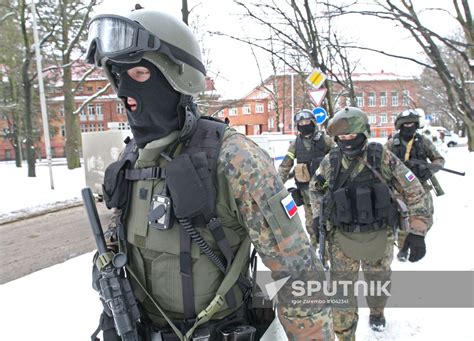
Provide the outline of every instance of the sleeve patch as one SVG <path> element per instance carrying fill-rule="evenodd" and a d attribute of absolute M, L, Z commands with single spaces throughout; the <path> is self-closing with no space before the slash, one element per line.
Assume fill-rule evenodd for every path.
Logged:
<path fill-rule="evenodd" d="M 415 179 L 415 175 L 410 171 L 409 171 L 405 174 L 405 178 L 410 182 L 411 182 Z"/>
<path fill-rule="evenodd" d="M 291 195 L 291 193 L 281 200 L 281 203 L 286 214 L 291 220 L 297 212 L 297 207 Z"/>

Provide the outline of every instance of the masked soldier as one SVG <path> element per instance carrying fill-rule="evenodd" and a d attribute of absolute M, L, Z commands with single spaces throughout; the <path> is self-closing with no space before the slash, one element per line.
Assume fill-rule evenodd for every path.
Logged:
<path fill-rule="evenodd" d="M 434 209 L 433 200 L 430 192 L 433 188 L 432 185 L 440 186 L 433 174 L 438 170 L 429 169 L 427 165 L 428 160 L 432 163 L 444 167 L 445 160 L 436 148 L 432 141 L 424 135 L 418 134 L 416 130 L 420 128 L 420 116 L 416 110 L 407 110 L 400 113 L 395 120 L 395 127 L 399 132 L 386 142 L 386 147 L 394 153 L 415 174 L 422 184 L 426 192 L 429 203 L 430 221 L 429 219 L 428 229 L 432 226 Z M 408 250 L 403 247 L 405 239 L 407 235 L 406 231 L 399 231 L 398 238 L 398 243 L 399 251 L 396 257 L 401 261 L 406 261 L 408 256 Z M 439 196 L 442 190 L 438 186 L 436 192 Z"/>
<path fill-rule="evenodd" d="M 327 130 L 329 135 L 334 137 L 337 144 L 323 160 L 310 183 L 311 204 L 313 209 L 313 215 L 320 217 L 320 228 L 327 233 L 328 250 L 330 263 L 331 281 L 349 281 L 353 283 L 357 280 L 359 268 L 363 268 L 365 281 L 374 281 L 389 282 L 391 273 L 390 266 L 393 256 L 394 229 L 397 224 L 397 205 L 391 192 L 393 187 L 401 195 L 409 208 L 409 223 L 406 247 L 411 250 L 410 261 L 415 262 L 424 257 L 426 251 L 424 241 L 429 215 L 426 209 L 426 197 L 423 188 L 418 180 L 404 164 L 381 144 L 368 142 L 370 130 L 366 114 L 356 107 L 346 107 L 335 114 L 328 124 Z M 358 320 L 357 305 L 352 286 L 348 293 L 349 305 L 333 305 L 334 328 L 339 340 L 354 340 Z M 375 330 L 382 330 L 385 326 L 384 308 L 388 297 L 382 295 L 378 297 L 368 296 L 367 301 L 370 308 L 370 325 Z M 326 194 L 322 203 L 317 200 L 321 194 Z"/>
<path fill-rule="evenodd" d="M 319 165 L 324 156 L 328 153 L 333 144 L 332 139 L 322 132 L 317 129 L 315 118 L 313 114 L 310 110 L 304 109 L 296 114 L 294 120 L 298 131 L 298 135 L 295 141 L 290 143 L 287 153 L 279 167 L 278 173 L 284 184 L 288 180 L 290 172 L 293 168 L 296 159 L 296 165 L 294 168 L 294 173 L 296 189 L 293 188 L 291 192 L 298 205 L 303 204 L 305 212 L 305 224 L 311 240 L 311 244 L 316 247 L 318 242 L 318 233 L 314 231 L 313 221 L 309 195 L 309 181 Z"/>
<path fill-rule="evenodd" d="M 139 8 L 127 16 L 101 15 L 93 18 L 89 27 L 89 42 L 88 61 L 102 67 L 113 88 L 126 107 L 128 120 L 134 139 L 128 142 L 119 160 L 108 167 L 104 182 L 104 198 L 109 208 L 117 208 L 114 221 L 106 233 L 109 244 L 127 255 L 127 276 L 140 309 L 138 334 L 141 340 L 194 340 L 257 339 L 250 325 L 261 322 L 250 319 L 248 268 L 251 242 L 276 281 L 288 275 L 305 280 L 321 280 L 324 274 L 321 266 L 311 249 L 290 195 L 277 175 L 271 160 L 257 145 L 222 122 L 200 116 L 192 97 L 204 91 L 205 73 L 198 44 L 190 29 L 182 22 L 164 13 Z M 330 309 L 303 304 L 292 306 L 290 293 L 279 291 L 278 316 L 290 340 L 333 340 Z M 107 306 L 100 320 L 106 340 L 115 340 L 117 336 Z"/>

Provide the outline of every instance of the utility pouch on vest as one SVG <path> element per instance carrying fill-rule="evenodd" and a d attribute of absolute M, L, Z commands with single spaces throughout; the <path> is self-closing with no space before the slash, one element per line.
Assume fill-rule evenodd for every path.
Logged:
<path fill-rule="evenodd" d="M 311 176 L 308 169 L 306 164 L 302 163 L 300 163 L 295 166 L 295 177 L 296 181 L 304 183 L 310 182 Z"/>
<path fill-rule="evenodd" d="M 352 222 L 352 218 L 351 205 L 350 199 L 346 192 L 345 188 L 340 188 L 334 192 L 334 199 L 336 210 L 336 216 L 334 222 L 344 223 L 348 224 Z"/>
<path fill-rule="evenodd" d="M 125 176 L 126 170 L 130 167 L 131 163 L 129 160 L 120 160 L 110 164 L 105 171 L 103 189 L 104 199 L 106 203 L 107 208 L 117 208 L 121 209 L 125 208 L 128 199 L 128 195 L 129 185 L 127 180 Z"/>
<path fill-rule="evenodd" d="M 166 169 L 166 182 L 171 195 L 174 212 L 177 218 L 191 218 L 199 214 L 206 204 L 207 200 L 207 195 L 205 187 L 191 159 L 189 154 L 181 154 L 170 162 Z"/>
<path fill-rule="evenodd" d="M 372 208 L 373 206 L 372 204 L 371 191 L 369 187 L 357 187 L 356 190 L 356 202 L 357 216 L 357 220 L 359 224 L 369 224 L 373 223 L 374 219 Z"/>
<path fill-rule="evenodd" d="M 378 183 L 373 185 L 374 197 L 375 203 L 374 208 L 375 206 L 375 212 L 376 220 L 386 224 L 390 222 L 390 213 L 392 204 L 391 200 L 390 189 L 386 184 L 382 183 Z"/>

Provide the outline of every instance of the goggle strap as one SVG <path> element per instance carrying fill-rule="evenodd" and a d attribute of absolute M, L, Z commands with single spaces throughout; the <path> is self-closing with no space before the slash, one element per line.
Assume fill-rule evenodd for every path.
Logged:
<path fill-rule="evenodd" d="M 165 41 L 160 39 L 162 46 L 160 47 L 165 48 L 167 48 L 172 56 L 177 59 L 187 64 L 196 69 L 205 75 L 206 75 L 206 71 L 204 65 L 196 58 L 182 49 Z"/>

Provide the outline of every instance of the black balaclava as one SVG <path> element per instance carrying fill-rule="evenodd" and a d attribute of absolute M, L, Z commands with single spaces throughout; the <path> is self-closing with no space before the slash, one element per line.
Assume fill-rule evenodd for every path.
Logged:
<path fill-rule="evenodd" d="M 173 131 L 181 129 L 178 109 L 181 97 L 181 94 L 173 89 L 162 73 L 156 66 L 146 60 L 143 60 L 135 64 L 121 64 L 112 66 L 112 70 L 119 74 L 117 87 L 118 89 L 117 94 L 123 101 L 127 110 L 128 121 L 133 135 L 138 147 L 143 148 L 147 143 L 164 137 L 168 135 Z M 138 66 L 142 66 L 150 69 L 150 78 L 143 82 L 136 81 L 127 74 L 127 70 Z M 136 111 L 131 111 L 127 101 L 127 96 L 135 99 L 137 103 Z"/>
<path fill-rule="evenodd" d="M 336 137 L 336 141 L 342 152 L 349 157 L 355 157 L 359 155 L 364 151 L 364 147 L 366 143 L 367 138 L 365 134 L 361 133 L 357 133 L 357 137 L 351 140 L 342 140 Z"/>
<path fill-rule="evenodd" d="M 419 124 L 415 123 L 411 126 L 410 127 L 406 127 L 403 123 L 401 126 L 400 131 L 400 135 L 403 140 L 408 141 L 413 137 L 416 132 L 417 128 L 418 130 L 418 125 Z"/>
<path fill-rule="evenodd" d="M 303 125 L 299 125 L 297 126 L 297 130 L 304 136 L 308 136 L 313 134 L 315 131 L 315 124 L 312 122 L 310 122 L 310 124 Z"/>

